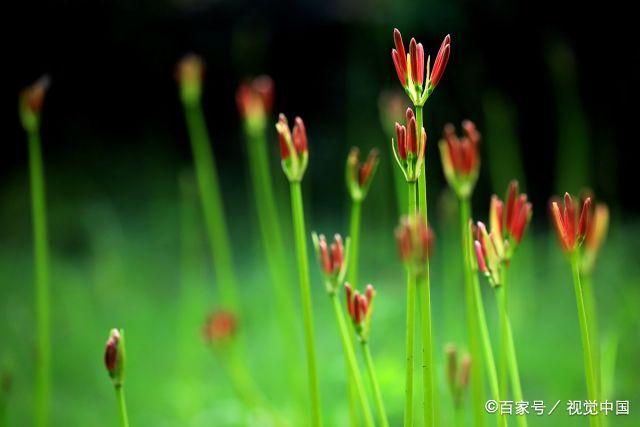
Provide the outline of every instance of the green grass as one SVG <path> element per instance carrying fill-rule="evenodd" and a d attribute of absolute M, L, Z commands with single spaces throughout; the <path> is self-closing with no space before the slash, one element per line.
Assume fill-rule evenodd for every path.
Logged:
<path fill-rule="evenodd" d="M 52 425 L 117 426 L 118 416 L 112 385 L 102 363 L 103 347 L 110 327 L 122 327 L 127 331 L 127 402 L 132 426 L 233 426 L 259 423 L 266 415 L 248 411 L 234 395 L 231 386 L 199 332 L 207 310 L 217 306 L 202 219 L 198 209 L 181 209 L 177 173 L 170 169 L 152 168 L 154 179 L 141 178 L 138 197 L 106 199 L 76 195 L 65 198 L 63 190 L 72 183 L 59 165 L 48 166 L 51 245 L 52 358 Z M 536 207 L 533 226 L 513 262 L 510 274 L 510 313 L 525 400 L 584 399 L 586 395 L 579 329 L 570 271 L 541 206 Z M 3 331 L 0 357 L 15 361 L 13 388 L 8 403 L 9 426 L 32 424 L 34 360 L 33 277 L 27 182 L 22 172 L 2 185 L 0 220 L 0 321 Z M 640 221 L 614 222 L 594 276 L 603 342 L 616 333 L 619 340 L 613 399 L 631 400 L 631 416 L 611 419 L 613 426 L 638 426 L 637 413 L 640 347 L 637 336 L 640 319 L 640 268 L 636 255 L 640 249 Z M 373 282 L 378 292 L 370 343 L 391 426 L 402 423 L 404 384 L 405 277 L 392 236 L 395 221 L 384 228 L 370 229 L 385 212 L 367 211 L 363 212 L 360 276 L 361 283 Z M 234 253 L 245 254 L 236 258 L 241 297 L 247 313 L 245 329 L 250 368 L 270 401 L 286 415 L 295 412 L 293 391 L 282 386 L 282 340 L 277 331 L 266 273 L 254 211 L 246 207 L 244 195 L 225 192 Z M 459 236 L 446 218 L 456 221 L 454 214 L 433 216 L 437 239 L 432 266 L 433 333 L 436 374 L 437 425 L 449 425 L 453 412 L 447 393 L 444 369 L 444 343 L 453 341 L 465 351 L 464 291 L 459 259 Z M 348 414 L 343 357 L 330 303 L 315 262 L 310 262 L 323 414 L 326 426 L 347 426 Z M 563 403 L 552 417 L 530 417 L 530 426 L 584 426 L 585 419 L 565 416 Z M 307 229 L 345 231 L 346 217 L 336 213 L 329 216 L 311 215 L 307 220 Z M 480 280 L 495 351 L 498 347 L 498 314 L 488 285 Z M 285 230 L 289 259 L 295 260 L 290 229 Z M 439 191 L 432 187 L 433 212 L 438 212 Z M 181 214 L 190 231 L 181 244 Z M 302 341 L 297 348 L 287 349 L 303 360 Z M 416 387 L 416 404 L 422 402 L 420 387 Z M 313 207 L 314 191 L 304 195 Z M 416 405 L 415 415 L 420 419 L 422 411 Z"/>

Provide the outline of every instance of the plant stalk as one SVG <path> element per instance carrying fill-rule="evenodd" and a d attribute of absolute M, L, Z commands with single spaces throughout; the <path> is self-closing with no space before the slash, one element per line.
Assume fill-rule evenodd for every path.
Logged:
<path fill-rule="evenodd" d="M 316 362 L 311 290 L 310 286 L 305 224 L 303 202 L 300 182 L 292 181 L 290 186 L 292 213 L 298 266 L 305 338 L 309 387 L 311 404 L 311 426 L 318 427 L 322 425 L 321 414 L 321 406 Z"/>
<path fill-rule="evenodd" d="M 128 413 L 127 410 L 124 389 L 122 385 L 115 387 L 115 390 L 118 403 L 121 427 L 129 427 Z"/>
<path fill-rule="evenodd" d="M 189 104 L 185 103 L 184 107 L 188 133 L 193 153 L 196 173 L 204 217 L 210 245 L 213 264 L 221 298 L 225 305 L 239 314 L 239 300 L 237 288 L 237 282 L 233 268 L 230 245 L 224 213 L 223 203 L 216 169 L 214 156 L 210 143 L 202 108 L 199 103 Z"/>
<path fill-rule="evenodd" d="M 480 334 L 478 328 L 478 324 L 476 320 L 479 315 L 476 311 L 476 306 L 474 296 L 473 271 L 470 248 L 471 248 L 471 238 L 469 229 L 470 215 L 470 202 L 468 198 L 459 198 L 460 224 L 461 235 L 465 285 L 467 327 L 468 331 L 469 349 L 473 363 L 473 366 L 470 373 L 471 379 L 470 383 L 471 395 L 471 400 L 473 411 L 474 425 L 479 426 L 484 426 L 484 409 L 483 394 L 484 387 L 482 357 L 479 339 Z"/>
<path fill-rule="evenodd" d="M 406 317 L 406 363 L 405 392 L 404 427 L 413 427 L 413 394 L 414 372 L 414 360 L 415 318 L 416 296 L 416 275 L 412 268 L 407 268 L 407 304 L 406 308 L 407 312 Z M 416 182 L 408 182 L 408 214 L 413 215 L 416 211 Z"/>
<path fill-rule="evenodd" d="M 575 293 L 581 334 L 586 381 L 588 398 L 597 402 L 598 397 L 596 387 L 592 348 L 591 345 L 589 329 L 589 320 L 586 311 L 581 282 L 579 266 L 579 258 L 578 254 L 575 250 L 570 256 Z M 589 416 L 590 426 L 600 426 L 598 416 Z"/>
<path fill-rule="evenodd" d="M 39 128 L 28 131 L 28 145 L 32 209 L 33 231 L 35 258 L 35 308 L 37 331 L 36 374 L 36 391 L 35 426 L 46 427 L 49 423 L 51 376 L 50 370 L 51 358 L 50 299 L 49 268 L 49 258 L 47 238 L 46 207 L 45 194 L 44 171 Z"/>
<path fill-rule="evenodd" d="M 424 422 L 425 426 L 435 426 L 433 363 L 432 334 L 431 306 L 430 289 L 430 273 L 429 258 L 427 257 L 424 267 L 424 271 L 421 275 L 420 298 L 422 304 L 421 317 L 422 346 L 423 400 Z M 428 225 L 427 191 L 426 186 L 426 152 L 425 159 L 421 166 L 421 171 L 418 182 L 419 206 L 419 210 Z M 416 126 L 417 130 L 416 141 L 421 141 L 423 124 L 423 107 L 416 105 Z"/>
<path fill-rule="evenodd" d="M 523 396 L 518 367 L 515 346 L 509 317 L 508 316 L 506 296 L 503 287 L 506 281 L 506 273 L 502 273 L 502 285 L 496 288 L 495 290 L 500 316 L 500 323 L 502 338 L 506 340 L 501 346 L 501 350 L 506 352 L 504 356 L 507 362 L 515 402 L 519 402 L 523 401 Z M 527 422 L 526 415 L 516 417 L 518 421 L 518 425 L 522 427 L 527 427 Z M 504 389 L 502 389 L 504 394 Z"/>
<path fill-rule="evenodd" d="M 362 201 L 353 199 L 351 204 L 350 225 L 350 256 L 348 274 L 350 284 L 356 289 L 358 285 L 359 259 L 360 228 L 361 218 L 361 209 Z"/>
<path fill-rule="evenodd" d="M 365 425 L 372 427 L 374 423 L 368 399 L 363 383 L 362 376 L 356 358 L 352 340 L 349 330 L 347 326 L 340 301 L 335 292 L 330 295 L 341 338 L 347 366 L 350 382 L 354 384 L 364 418 Z"/>
<path fill-rule="evenodd" d="M 595 378 L 595 387 L 598 398 L 601 399 L 603 395 L 602 376 L 602 357 L 603 347 L 600 341 L 598 324 L 597 307 L 592 278 L 591 274 L 586 273 L 581 275 L 581 281 L 583 292 L 586 312 L 589 323 L 590 342 L 593 352 L 593 359 Z"/>
<path fill-rule="evenodd" d="M 367 341 L 361 341 L 361 343 L 368 372 L 371 384 L 374 394 L 376 402 L 376 406 L 378 414 L 379 422 L 382 427 L 389 427 L 389 425 L 382 395 L 376 374 L 373 360 L 368 343 Z"/>

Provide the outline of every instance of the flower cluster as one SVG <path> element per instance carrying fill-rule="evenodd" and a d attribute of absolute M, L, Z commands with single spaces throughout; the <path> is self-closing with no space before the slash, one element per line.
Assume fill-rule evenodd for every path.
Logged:
<path fill-rule="evenodd" d="M 471 367 L 471 358 L 468 354 L 464 355 L 460 364 L 458 361 L 457 347 L 453 344 L 449 344 L 446 348 L 447 366 L 447 380 L 454 404 L 457 409 L 461 406 L 464 395 L 464 393 L 468 387 Z"/>
<path fill-rule="evenodd" d="M 562 247 L 565 252 L 571 254 L 581 247 L 584 241 L 590 225 L 591 215 L 591 198 L 589 197 L 583 201 L 581 211 L 576 211 L 576 207 L 570 194 L 565 192 L 564 201 L 564 209 L 561 211 L 558 200 L 552 200 L 550 209 L 555 228 Z"/>
<path fill-rule="evenodd" d="M 206 320 L 203 329 L 203 334 L 206 341 L 212 344 L 217 344 L 229 340 L 235 336 L 238 328 L 236 316 L 232 312 L 226 311 L 217 311 L 210 314 Z"/>
<path fill-rule="evenodd" d="M 507 199 L 506 210 L 503 202 L 496 195 L 492 196 L 489 215 L 491 230 L 490 234 L 482 222 L 477 222 L 477 237 L 474 243 L 474 248 L 478 264 L 478 268 L 489 280 L 492 286 L 500 286 L 502 269 L 507 267 L 521 240 L 532 216 L 532 204 L 528 202 L 526 194 L 519 194 L 517 180 L 510 183 L 507 193 Z"/>
<path fill-rule="evenodd" d="M 433 251 L 435 237 L 433 232 L 426 222 L 423 216 L 419 214 L 415 214 L 410 216 L 405 216 L 401 218 L 400 223 L 395 232 L 399 251 L 401 259 L 410 270 L 416 274 L 421 274 L 427 261 L 430 257 Z"/>
<path fill-rule="evenodd" d="M 334 235 L 334 241 L 329 245 L 324 235 L 319 235 L 314 232 L 312 238 L 317 257 L 323 274 L 325 278 L 325 284 L 328 293 L 332 294 L 336 292 L 339 287 L 344 281 L 347 269 L 347 265 L 349 246 L 349 240 L 347 239 L 346 247 L 339 233 Z"/>
<path fill-rule="evenodd" d="M 256 131 L 263 132 L 266 121 L 266 116 L 272 111 L 274 96 L 274 84 L 270 77 L 263 75 L 242 84 L 238 87 L 236 94 L 236 102 L 240 113 L 244 120 L 246 128 L 249 132 Z"/>
<path fill-rule="evenodd" d="M 104 360 L 107 371 L 115 386 L 120 387 L 123 385 L 124 379 L 125 351 L 123 331 L 118 329 L 112 329 L 105 346 Z"/>
<path fill-rule="evenodd" d="M 396 134 L 396 141 L 392 140 L 392 147 L 395 158 L 408 182 L 416 182 L 419 178 L 424 160 L 427 136 L 423 127 L 420 133 L 421 137 L 419 141 L 415 114 L 411 108 L 406 109 L 406 127 L 396 122 L 395 126 Z"/>
<path fill-rule="evenodd" d="M 200 56 L 190 53 L 183 57 L 178 63 L 176 67 L 175 77 L 180 87 L 180 94 L 182 102 L 187 105 L 193 105 L 200 101 L 202 90 L 202 83 L 204 75 L 204 62 Z"/>
<path fill-rule="evenodd" d="M 371 284 L 368 284 L 364 294 L 360 294 L 358 290 L 354 290 L 349 283 L 345 283 L 346 299 L 348 313 L 353 323 L 356 333 L 361 341 L 366 341 L 369 335 L 372 312 L 373 312 L 373 300 L 376 292 Z"/>
<path fill-rule="evenodd" d="M 276 127 L 278 133 L 282 167 L 286 175 L 290 182 L 300 182 L 302 179 L 306 170 L 308 162 L 308 149 L 306 129 L 303 121 L 300 117 L 296 117 L 292 133 L 289 127 L 288 122 L 284 114 L 280 114 Z"/>
<path fill-rule="evenodd" d="M 442 77 L 449 59 L 451 44 L 451 38 L 449 34 L 444 38 L 437 55 L 432 70 L 430 64 L 430 56 L 427 60 L 425 73 L 425 57 L 423 45 L 412 38 L 409 45 L 409 52 L 406 53 L 401 34 L 398 29 L 394 29 L 394 40 L 395 48 L 391 52 L 394 65 L 399 79 L 405 91 L 412 101 L 415 106 L 423 106 L 430 95 L 438 84 Z"/>
<path fill-rule="evenodd" d="M 19 109 L 20 117 L 23 127 L 29 132 L 37 129 L 39 125 L 41 111 L 43 106 L 46 93 L 50 85 L 50 78 L 46 75 L 39 78 L 36 82 L 21 91 L 19 101 Z"/>
<path fill-rule="evenodd" d="M 470 196 L 477 181 L 480 166 L 479 145 L 481 136 L 473 122 L 466 120 L 461 124 L 465 135 L 459 138 L 456 134 L 455 128 L 452 124 L 448 124 L 444 127 L 443 138 L 439 143 L 442 164 L 444 173 L 448 183 L 454 190 L 459 197 L 466 198 Z"/>
<path fill-rule="evenodd" d="M 346 183 L 352 200 L 357 201 L 362 201 L 366 196 L 378 166 L 379 162 L 379 154 L 377 149 L 372 149 L 364 163 L 360 163 L 359 158 L 359 148 L 353 147 L 348 155 L 346 166 Z"/>

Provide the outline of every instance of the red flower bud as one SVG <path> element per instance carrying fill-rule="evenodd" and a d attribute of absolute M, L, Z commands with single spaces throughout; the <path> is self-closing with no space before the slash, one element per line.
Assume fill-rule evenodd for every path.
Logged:
<path fill-rule="evenodd" d="M 273 82 L 269 76 L 260 76 L 249 82 L 246 82 L 240 85 L 236 93 L 236 101 L 240 114 L 245 118 L 253 116 L 264 116 L 270 113 L 273 105 L 274 90 L 273 89 Z"/>
<path fill-rule="evenodd" d="M 441 79 L 448 62 L 450 53 L 451 38 L 448 34 L 443 41 L 440 48 L 433 66 L 431 73 L 430 80 L 430 84 L 432 88 L 435 88 Z"/>
<path fill-rule="evenodd" d="M 406 264 L 417 272 L 421 272 L 424 265 L 431 256 L 433 249 L 435 238 L 433 231 L 424 220 L 423 215 L 415 214 L 416 215 L 402 217 L 400 223 L 395 232 L 401 259 Z"/>
<path fill-rule="evenodd" d="M 112 329 L 111 331 L 105 347 L 104 360 L 106 368 L 109 374 L 112 378 L 115 377 L 117 369 L 118 363 L 118 346 L 120 339 L 120 333 L 118 329 Z"/>
<path fill-rule="evenodd" d="M 307 142 L 307 136 L 305 126 L 303 120 L 299 117 L 295 117 L 295 124 L 293 130 L 293 143 L 296 150 L 299 154 L 306 153 L 308 149 Z"/>
<path fill-rule="evenodd" d="M 401 160 L 407 160 L 406 141 L 406 127 L 396 122 L 395 127 L 396 131 L 397 145 L 397 151 L 398 155 Z"/>
<path fill-rule="evenodd" d="M 237 330 L 237 321 L 236 317 L 232 312 L 226 311 L 218 311 L 210 314 L 207 318 L 203 329 L 203 333 L 206 340 L 211 343 L 217 343 L 234 337 Z"/>
<path fill-rule="evenodd" d="M 281 156 L 281 160 L 287 160 L 290 156 L 289 146 L 287 140 L 291 138 L 288 122 L 284 114 L 279 114 L 278 124 L 282 126 L 277 126 L 279 143 Z"/>
<path fill-rule="evenodd" d="M 488 270 L 484 255 L 484 251 L 483 251 L 481 243 L 477 240 L 475 241 L 474 242 L 474 247 L 477 259 L 479 271 L 483 272 L 484 273 L 488 273 Z"/>
<path fill-rule="evenodd" d="M 392 57 L 397 74 L 402 86 L 406 86 L 407 82 L 406 80 L 407 72 L 407 58 L 403 43 L 402 37 L 398 29 L 394 29 L 394 39 L 395 49 L 392 50 Z"/>
<path fill-rule="evenodd" d="M 559 203 L 556 199 L 551 201 L 551 213 L 558 237 L 565 252 L 571 252 L 581 245 L 585 238 L 590 225 L 591 215 L 591 198 L 584 199 L 581 211 L 578 216 L 575 210 L 575 206 L 571 197 L 568 193 L 565 193 L 564 200 L 564 211 L 560 211 Z"/>

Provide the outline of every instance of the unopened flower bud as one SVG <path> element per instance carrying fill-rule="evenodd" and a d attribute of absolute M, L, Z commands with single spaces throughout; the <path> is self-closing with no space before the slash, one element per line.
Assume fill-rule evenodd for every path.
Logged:
<path fill-rule="evenodd" d="M 116 329 L 112 329 L 105 347 L 104 360 L 106 368 L 111 379 L 116 387 L 122 387 L 124 380 L 125 356 L 124 334 L 122 330 Z"/>
<path fill-rule="evenodd" d="M 289 127 L 288 122 L 284 114 L 280 114 L 276 127 L 278 133 L 282 163 L 283 170 L 290 182 L 298 182 L 302 180 L 308 161 L 308 146 L 306 129 L 303 121 L 300 117 L 296 117 L 292 133 Z"/>
<path fill-rule="evenodd" d="M 210 314 L 207 318 L 203 330 L 204 339 L 211 344 L 218 344 L 223 343 L 235 337 L 238 325 L 236 317 L 232 312 L 226 311 L 217 311 Z"/>
<path fill-rule="evenodd" d="M 401 259 L 405 264 L 415 274 L 422 274 L 427 261 L 430 257 L 433 251 L 435 237 L 432 230 L 425 221 L 423 216 L 419 214 L 402 217 L 399 225 L 396 229 L 395 233 Z"/>
<path fill-rule="evenodd" d="M 586 232 L 590 225 L 591 197 L 584 200 L 581 211 L 577 215 L 572 197 L 567 193 L 565 193 L 564 200 L 564 209 L 561 211 L 558 200 L 552 200 L 550 208 L 553 222 L 560 242 L 563 249 L 566 253 L 572 253 L 581 246 L 586 236 Z"/>
<path fill-rule="evenodd" d="M 346 170 L 346 181 L 350 196 L 355 201 L 362 201 L 367 195 L 369 188 L 378 166 L 379 161 L 378 154 L 378 150 L 374 148 L 370 152 L 365 162 L 361 164 L 359 160 L 359 149 L 354 146 L 351 150 L 347 159 Z"/>
<path fill-rule="evenodd" d="M 19 99 L 19 108 L 20 118 L 24 129 L 28 132 L 32 132 L 37 130 L 39 126 L 41 110 L 43 106 L 46 93 L 50 85 L 50 76 L 44 75 L 31 85 L 22 90 Z"/>
<path fill-rule="evenodd" d="M 373 304 L 373 300 L 375 295 L 375 290 L 371 284 L 367 285 L 364 295 L 353 289 L 349 283 L 344 284 L 347 301 L 347 311 L 354 325 L 357 334 L 360 340 L 367 341 L 370 328 L 371 317 Z"/>
<path fill-rule="evenodd" d="M 454 126 L 450 124 L 445 125 L 443 133 L 443 139 L 439 142 L 439 146 L 444 174 L 450 186 L 460 198 L 469 198 L 477 181 L 480 164 L 479 149 L 480 135 L 471 121 L 465 120 L 463 124 L 464 135 L 460 138 L 456 135 Z"/>
<path fill-rule="evenodd" d="M 202 89 L 202 85 L 204 74 L 204 63 L 201 57 L 195 54 L 191 53 L 184 56 L 178 63 L 176 67 L 175 76 L 180 88 L 181 101 L 186 105 L 191 106 L 199 102 L 201 97 Z"/>
<path fill-rule="evenodd" d="M 321 269 L 325 279 L 326 290 L 329 294 L 333 294 L 343 282 L 346 274 L 349 242 L 347 238 L 346 250 L 341 235 L 335 233 L 333 242 L 329 245 L 327 242 L 326 237 L 322 234 L 319 235 L 314 232 L 312 234 L 312 240 Z"/>
<path fill-rule="evenodd" d="M 251 132 L 264 131 L 266 116 L 270 113 L 273 106 L 274 91 L 272 78 L 265 76 L 260 76 L 252 80 L 244 83 L 239 86 L 236 92 L 236 101 L 240 114 L 244 120 L 247 131 Z"/>

